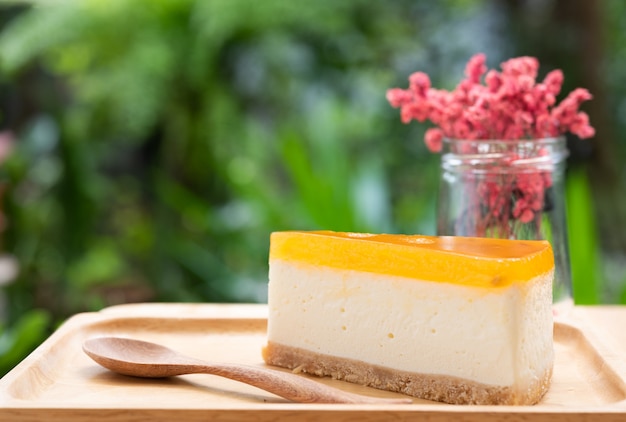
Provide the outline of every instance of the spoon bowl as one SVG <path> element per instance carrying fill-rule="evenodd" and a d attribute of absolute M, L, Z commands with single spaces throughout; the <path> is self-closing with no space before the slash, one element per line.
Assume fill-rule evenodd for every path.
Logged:
<path fill-rule="evenodd" d="M 118 337 L 96 337 L 83 342 L 83 351 L 98 364 L 116 373 L 135 377 L 158 378 L 197 373 L 217 375 L 249 384 L 295 402 L 310 403 L 348 403 L 371 404 L 410 404 L 412 399 L 391 399 L 359 395 L 328 386 L 296 374 L 260 367 L 240 364 L 208 362 L 186 356 L 164 346 L 144 341 Z"/>

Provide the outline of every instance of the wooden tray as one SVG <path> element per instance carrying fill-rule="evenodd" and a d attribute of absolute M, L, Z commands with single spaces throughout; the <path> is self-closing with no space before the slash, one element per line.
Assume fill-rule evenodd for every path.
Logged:
<path fill-rule="evenodd" d="M 292 403 L 253 387 L 211 375 L 191 375 L 159 380 L 138 379 L 116 375 L 98 366 L 82 352 L 81 345 L 86 338 L 103 335 L 129 336 L 161 343 L 194 357 L 263 365 L 260 352 L 265 340 L 267 307 L 263 305 L 142 304 L 111 307 L 97 313 L 78 314 L 70 319 L 35 351 L 0 381 L 0 421 L 138 421 L 203 420 L 236 421 L 303 420 L 347 421 L 406 420 L 421 418 L 430 421 L 457 419 L 465 421 L 626 421 L 626 329 L 626 307 L 575 307 L 566 320 L 555 324 L 556 361 L 552 386 L 543 401 L 535 406 L 456 406 L 417 400 L 407 405 L 317 405 Z M 314 379 L 350 391 L 373 396 L 396 397 L 400 395 L 329 379 Z"/>

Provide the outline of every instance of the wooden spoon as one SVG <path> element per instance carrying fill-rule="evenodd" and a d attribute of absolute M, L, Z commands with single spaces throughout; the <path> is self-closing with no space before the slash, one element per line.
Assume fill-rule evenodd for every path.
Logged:
<path fill-rule="evenodd" d="M 391 399 L 363 396 L 347 392 L 325 385 L 295 374 L 260 367 L 228 363 L 210 363 L 182 355 L 166 347 L 153 343 L 125 338 L 113 337 L 100 337 L 87 340 L 83 345 L 84 352 L 100 365 L 114 372 L 135 377 L 157 378 L 196 373 L 212 374 L 249 384 L 295 402 L 310 403 L 347 403 L 370 404 L 404 404 L 411 403 L 411 399 Z"/>

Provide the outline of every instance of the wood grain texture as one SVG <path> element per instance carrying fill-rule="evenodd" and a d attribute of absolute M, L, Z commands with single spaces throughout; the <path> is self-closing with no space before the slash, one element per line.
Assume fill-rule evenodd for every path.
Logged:
<path fill-rule="evenodd" d="M 297 404 L 251 386 L 210 375 L 191 375 L 162 379 L 145 379 L 125 377 L 102 369 L 81 351 L 82 343 L 88 338 L 110 335 L 134 337 L 167 345 L 194 358 L 222 362 L 236 362 L 262 368 L 261 348 L 265 343 L 267 309 L 265 305 L 139 304 L 108 308 L 98 313 L 79 314 L 70 319 L 34 352 L 0 381 L 0 421 L 120 421 L 163 421 L 181 418 L 185 420 L 257 421 L 318 420 L 339 421 L 416 420 L 441 421 L 455 419 L 466 421 L 535 421 L 539 422 L 576 421 L 626 421 L 626 332 L 622 328 L 626 322 L 626 307 L 576 307 L 566 318 L 555 325 L 556 364 L 552 386 L 542 402 L 535 406 L 454 406 L 418 400 L 406 405 L 366 404 Z M 313 378 L 319 382 L 365 396 L 395 398 L 405 396 L 329 379 Z"/>
<path fill-rule="evenodd" d="M 235 363 L 215 363 L 188 357 L 160 344 L 121 337 L 107 337 L 93 337 L 83 343 L 83 351 L 100 365 L 116 373 L 143 378 L 160 378 L 190 374 L 205 374 L 216 375 L 248 384 L 298 403 L 339 403 L 362 404 L 404 404 L 411 403 L 411 399 L 390 399 L 358 395 L 338 389 L 299 375 L 274 369 Z"/>

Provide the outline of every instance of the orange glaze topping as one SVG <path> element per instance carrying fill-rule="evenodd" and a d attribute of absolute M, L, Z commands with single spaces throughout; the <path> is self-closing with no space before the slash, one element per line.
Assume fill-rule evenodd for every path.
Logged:
<path fill-rule="evenodd" d="M 460 237 L 349 233 L 326 231 L 287 231 L 271 233 L 270 261 L 274 259 L 298 262 L 347 270 L 363 271 L 425 280 L 491 288 L 504 287 L 517 282 L 524 282 L 546 273 L 554 268 L 553 252 L 549 242 Z"/>

